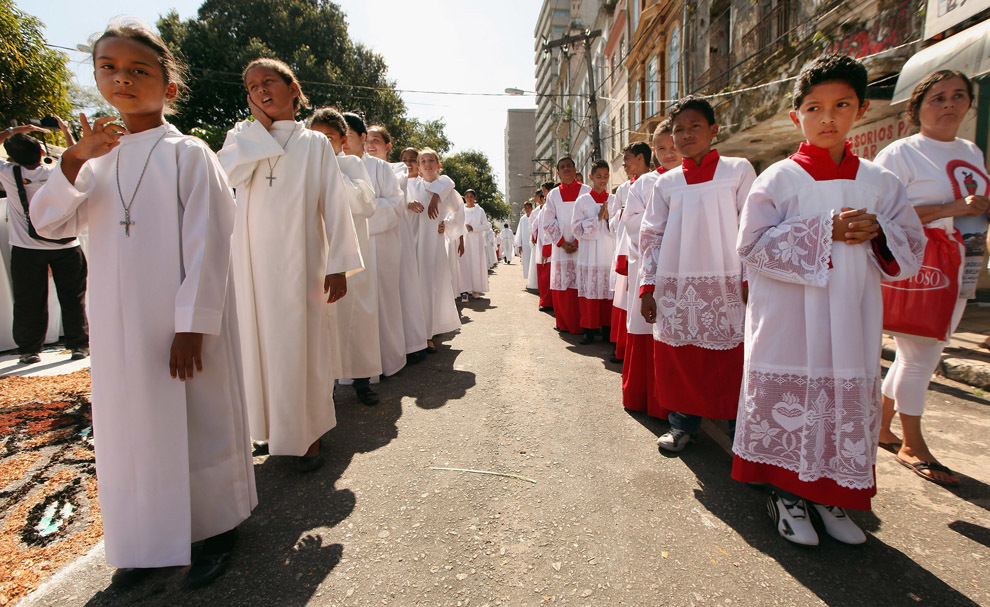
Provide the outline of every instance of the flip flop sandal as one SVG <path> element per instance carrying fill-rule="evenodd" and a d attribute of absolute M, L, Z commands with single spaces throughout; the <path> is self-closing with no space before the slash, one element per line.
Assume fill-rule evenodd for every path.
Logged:
<path fill-rule="evenodd" d="M 912 470 L 917 475 L 928 481 L 944 487 L 957 487 L 959 483 L 952 483 L 939 480 L 925 473 L 925 471 L 936 471 L 951 475 L 955 475 L 949 468 L 936 462 L 926 462 L 922 461 L 911 463 L 897 457 L 897 461 L 902 465 Z"/>
<path fill-rule="evenodd" d="M 891 443 L 878 442 L 878 447 L 893 454 L 897 455 L 902 447 L 902 442 L 889 442 Z"/>

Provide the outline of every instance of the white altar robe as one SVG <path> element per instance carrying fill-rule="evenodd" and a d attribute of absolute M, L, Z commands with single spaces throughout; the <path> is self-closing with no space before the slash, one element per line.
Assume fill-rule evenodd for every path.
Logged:
<path fill-rule="evenodd" d="M 489 291 L 489 284 L 487 258 L 485 250 L 486 245 L 485 236 L 490 226 L 486 214 L 480 205 L 469 208 L 465 206 L 464 213 L 465 232 L 464 237 L 464 254 L 459 261 L 459 292 L 470 292 L 485 293 Z M 471 227 L 473 231 L 467 231 L 467 226 Z"/>
<path fill-rule="evenodd" d="M 428 338 L 458 330 L 461 325 L 457 308 L 455 304 L 450 264 L 445 237 L 438 232 L 439 222 L 450 217 L 456 223 L 463 223 L 463 201 L 454 188 L 445 188 L 440 196 L 437 218 L 431 219 L 427 213 L 432 193 L 427 189 L 440 187 L 440 178 L 431 183 L 419 178 L 407 183 L 407 200 L 421 202 L 425 208 L 421 213 L 407 211 L 416 247 L 416 256 L 422 288 L 422 307 L 425 318 Z"/>
<path fill-rule="evenodd" d="M 571 224 L 571 229 L 579 244 L 577 255 L 577 282 L 578 296 L 585 299 L 611 300 L 613 296 L 611 282 L 611 276 L 614 271 L 614 235 L 607 220 L 598 219 L 598 215 L 604 203 L 611 210 L 615 205 L 615 196 L 604 192 L 605 202 L 598 203 L 590 192 L 581 196 L 575 201 Z"/>
<path fill-rule="evenodd" d="M 501 239 L 501 258 L 509 263 L 514 257 L 514 241 L 515 243 L 514 235 L 510 228 L 504 227 L 499 234 L 499 238 Z"/>
<path fill-rule="evenodd" d="M 368 220 L 369 233 L 371 244 L 369 255 L 377 270 L 379 341 L 382 373 L 387 376 L 395 374 L 405 366 L 407 350 L 405 319 L 403 302 L 411 298 L 415 303 L 408 312 L 412 320 L 410 330 L 419 340 L 419 350 L 426 346 L 425 322 L 419 303 L 421 299 L 418 280 L 418 273 L 415 263 L 403 262 L 403 243 L 407 241 L 409 245 L 410 255 L 414 255 L 411 243 L 412 239 L 403 217 L 405 213 L 405 196 L 395 172 L 393 165 L 364 153 L 362 160 L 371 180 L 376 202 L 376 210 Z M 404 164 L 400 163 L 404 180 L 406 175 Z M 411 295 L 403 290 L 403 284 L 411 291 Z M 403 276 L 403 270 L 413 275 L 408 277 Z"/>
<path fill-rule="evenodd" d="M 258 121 L 244 121 L 229 131 L 219 157 L 236 192 L 237 210 L 233 242 L 235 287 L 240 310 L 239 323 L 244 355 L 245 383 L 252 438 L 268 441 L 271 455 L 303 456 L 311 444 L 336 425 L 332 396 L 332 361 L 337 329 L 324 289 L 324 275 L 340 273 L 350 275 L 364 268 L 354 228 L 348 212 L 347 194 L 333 149 L 326 137 L 292 121 L 277 121 L 268 132 Z M 271 186 L 267 178 L 270 170 L 275 178 Z"/>
<path fill-rule="evenodd" d="M 618 187 L 615 194 L 614 211 L 610 207 L 610 228 L 615 235 L 615 250 L 611 267 L 611 285 L 614 293 L 612 305 L 623 310 L 628 310 L 627 306 L 630 299 L 627 288 L 629 284 L 628 275 L 617 274 L 616 269 L 620 261 L 628 268 L 628 244 L 625 230 L 622 220 L 629 192 L 634 181 L 628 179 Z"/>
<path fill-rule="evenodd" d="M 246 519 L 257 502 L 242 383 L 237 319 L 230 272 L 231 244 L 235 207 L 226 178 L 214 154 L 198 139 L 181 135 L 171 124 L 120 138 L 120 145 L 103 156 L 86 162 L 72 186 L 59 167 L 31 202 L 31 218 L 39 233 L 50 238 L 65 237 L 89 228 L 90 345 L 92 356 L 92 402 L 98 484 L 107 562 L 116 567 L 155 567 L 189 565 L 190 543 L 230 530 Z M 170 377 L 168 365 L 172 341 L 177 332 L 203 333 L 203 371 L 184 383 Z M 134 193 L 146 158 L 148 166 L 131 207 L 130 237 L 125 236 L 115 165 L 120 156 L 120 190 Z M 168 135 L 151 151 L 156 141 L 168 129 Z"/>
<path fill-rule="evenodd" d="M 577 253 L 567 253 L 559 244 L 561 240 L 571 242 L 575 240 L 571 224 L 575 201 L 563 201 L 559 186 L 549 193 L 540 218 L 543 246 L 551 245 L 551 253 L 550 257 L 551 267 L 550 286 L 551 290 L 563 291 L 577 288 Z M 582 184 L 579 189 L 578 197 L 592 191 L 589 186 Z"/>
<path fill-rule="evenodd" d="M 754 181 L 742 212 L 737 244 L 750 286 L 746 318 L 744 389 L 741 395 L 733 452 L 747 461 L 771 465 L 793 472 L 805 483 L 827 478 L 846 489 L 871 489 L 874 485 L 874 467 L 880 420 L 880 358 L 883 310 L 880 281 L 905 279 L 915 274 L 922 263 L 925 239 L 920 220 L 908 202 L 903 185 L 895 175 L 868 161 L 845 157 L 841 169 L 852 168 L 842 176 L 812 175 L 791 157 L 773 164 Z M 852 245 L 832 240 L 833 217 L 843 206 L 867 209 L 878 217 L 893 264 L 880 258 L 874 242 Z M 818 148 L 819 163 L 834 173 L 836 166 L 826 151 Z"/>
<path fill-rule="evenodd" d="M 452 290 L 455 294 L 455 300 L 457 295 L 462 292 L 460 285 L 460 264 L 461 256 L 458 252 L 459 245 L 466 230 L 462 214 L 451 213 L 444 220 L 445 225 L 444 238 L 446 242 L 448 254 L 448 264 L 450 268 L 452 284 Z"/>
<path fill-rule="evenodd" d="M 624 246 L 628 261 L 627 290 L 628 295 L 626 324 L 628 333 L 635 335 L 653 335 L 653 325 L 646 322 L 641 313 L 640 289 L 642 285 L 640 275 L 639 240 L 643 217 L 648 203 L 653 194 L 653 187 L 660 174 L 659 170 L 641 175 L 630 187 L 621 224 L 624 231 Z"/>
<path fill-rule="evenodd" d="M 529 218 L 530 234 L 529 241 L 531 244 L 531 253 L 529 265 L 529 273 L 527 277 L 527 289 L 535 290 L 539 288 L 537 272 L 537 264 L 542 262 L 542 248 L 540 242 L 540 219 L 542 206 L 534 209 Z"/>
<path fill-rule="evenodd" d="M 514 244 L 519 251 L 524 279 L 529 279 L 530 264 L 532 249 L 530 223 L 530 217 L 524 214 L 520 218 L 514 240 Z"/>
<path fill-rule="evenodd" d="M 378 296 L 377 257 L 372 251 L 369 234 L 369 219 L 376 213 L 377 203 L 370 177 L 362 160 L 355 156 L 339 154 L 337 160 L 348 197 L 349 211 L 354 225 L 359 247 L 364 264 L 364 270 L 347 279 L 347 295 L 331 306 L 331 313 L 336 310 L 337 320 L 337 333 L 340 368 L 333 376 L 339 378 L 377 378 L 383 371 L 380 344 Z"/>

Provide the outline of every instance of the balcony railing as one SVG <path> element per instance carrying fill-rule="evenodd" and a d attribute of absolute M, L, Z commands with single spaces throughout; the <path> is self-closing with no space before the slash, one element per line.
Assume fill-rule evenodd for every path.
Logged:
<path fill-rule="evenodd" d="M 779 0 L 777 4 L 748 32 L 743 36 L 742 41 L 747 55 L 757 54 L 762 55 L 770 54 L 788 42 L 788 37 L 791 12 L 791 4 L 789 0 Z"/>

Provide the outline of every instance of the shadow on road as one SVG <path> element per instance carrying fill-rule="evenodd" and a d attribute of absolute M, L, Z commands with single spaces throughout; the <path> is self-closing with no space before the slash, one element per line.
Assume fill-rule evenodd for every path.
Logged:
<path fill-rule="evenodd" d="M 697 477 L 701 488 L 695 490 L 696 499 L 710 512 L 725 523 L 754 548 L 771 557 L 798 582 L 813 592 L 825 603 L 833 607 L 859 607 L 863 605 L 888 605 L 937 604 L 941 607 L 956 606 L 976 606 L 975 602 L 945 583 L 935 574 L 922 567 L 908 556 L 870 535 L 867 543 L 861 546 L 849 546 L 836 542 L 824 534 L 818 547 L 802 547 L 789 543 L 778 535 L 766 513 L 766 492 L 763 488 L 748 487 L 730 478 L 731 460 L 714 442 L 706 441 L 684 452 L 680 457 Z M 850 515 L 864 530 L 875 531 L 882 523 L 871 513 L 850 511 Z"/>

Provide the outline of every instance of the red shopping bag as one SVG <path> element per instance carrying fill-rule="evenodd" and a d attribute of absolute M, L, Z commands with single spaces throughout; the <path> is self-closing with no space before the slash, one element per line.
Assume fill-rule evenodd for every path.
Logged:
<path fill-rule="evenodd" d="M 948 341 L 952 316 L 959 294 L 959 270 L 962 260 L 960 246 L 963 238 L 957 229 L 951 237 L 942 228 L 924 228 L 928 240 L 921 269 L 915 276 L 906 280 L 882 283 L 882 291 L 884 308 L 883 331 L 933 338 Z"/>

